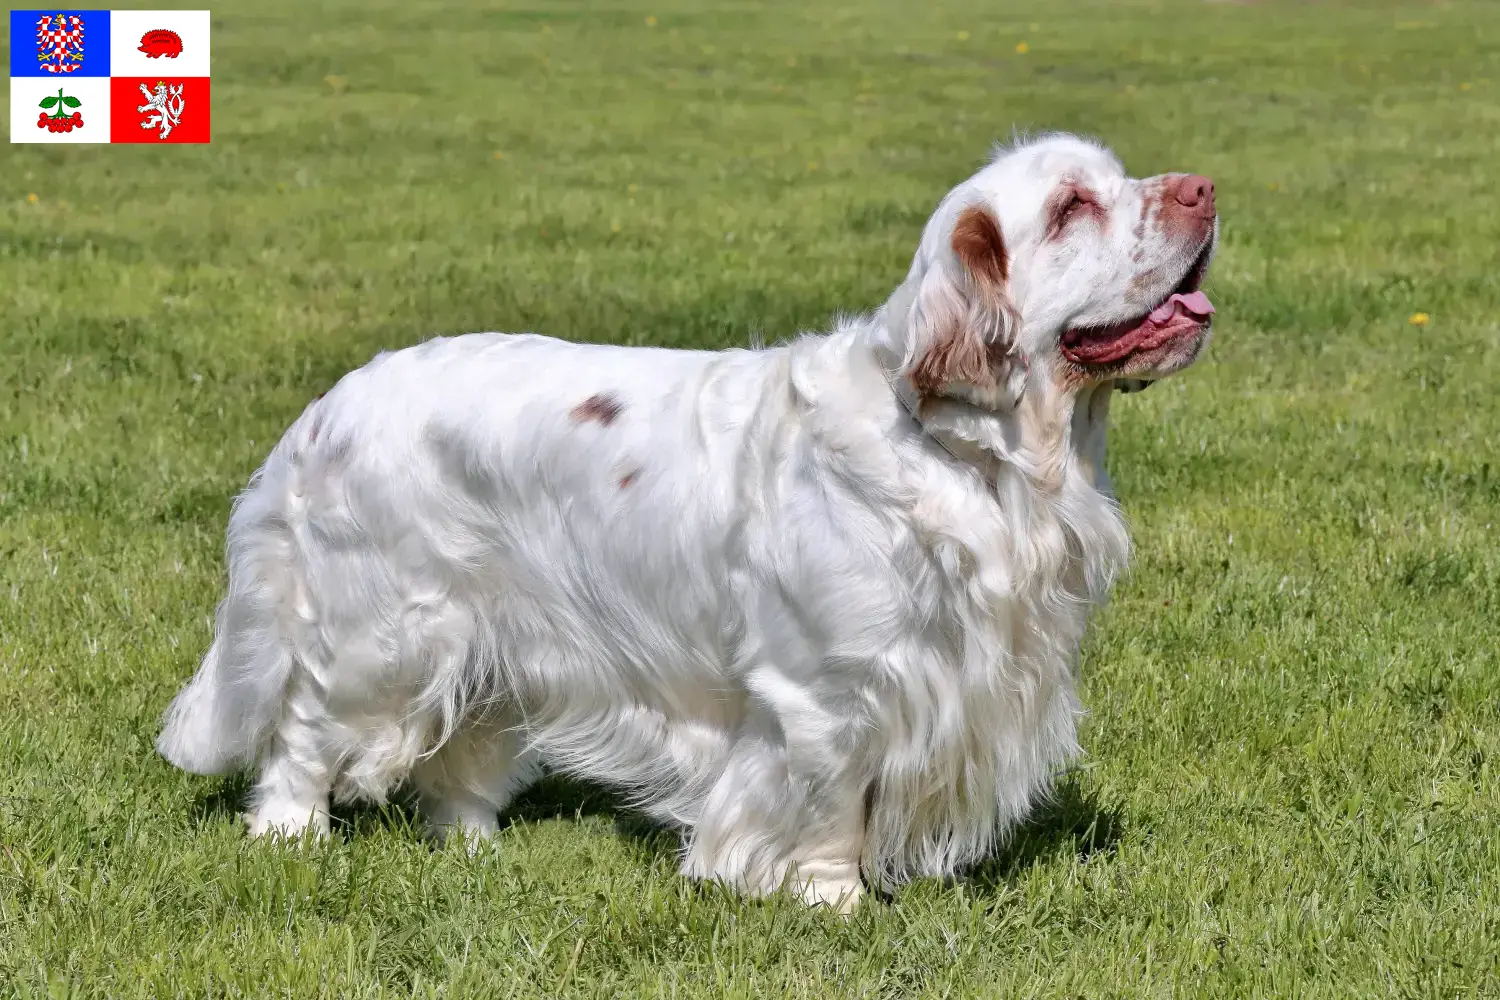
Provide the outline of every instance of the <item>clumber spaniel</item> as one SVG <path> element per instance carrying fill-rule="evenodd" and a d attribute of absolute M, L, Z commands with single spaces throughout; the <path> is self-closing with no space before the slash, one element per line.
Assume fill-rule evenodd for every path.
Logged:
<path fill-rule="evenodd" d="M 1212 306 L 1199 287 L 1217 243 L 1214 189 L 1206 178 L 1175 173 L 1134 180 L 1104 147 L 1056 134 L 1013 146 L 951 192 L 929 220 L 907 277 L 880 310 L 772 349 L 707 352 L 583 345 L 532 335 L 472 334 L 381 355 L 304 410 L 236 501 L 227 532 L 228 587 L 202 667 L 169 708 L 159 750 L 192 773 L 259 772 L 247 819 L 253 833 L 328 832 L 330 795 L 379 800 L 408 778 L 435 833 L 493 834 L 498 811 L 544 767 L 617 786 L 652 816 L 683 829 L 682 872 L 761 895 L 788 883 L 809 900 L 851 907 L 863 885 L 948 873 L 993 849 L 1076 750 L 1075 660 L 1086 621 L 1127 559 L 1128 536 L 1103 466 L 1110 395 L 1188 366 L 1208 341 Z"/>

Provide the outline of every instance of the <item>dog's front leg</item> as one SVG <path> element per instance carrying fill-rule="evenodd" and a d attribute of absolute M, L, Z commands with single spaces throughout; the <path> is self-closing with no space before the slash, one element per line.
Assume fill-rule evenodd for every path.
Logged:
<path fill-rule="evenodd" d="M 704 802 L 699 820 L 688 837 L 682 871 L 691 877 L 720 880 L 750 895 L 765 895 L 787 887 L 811 904 L 824 904 L 848 914 L 863 895 L 859 860 L 863 849 L 866 782 L 850 762 L 861 758 L 851 751 L 837 722 L 802 698 L 789 698 L 773 715 L 769 711 L 742 729 L 726 766 Z"/>

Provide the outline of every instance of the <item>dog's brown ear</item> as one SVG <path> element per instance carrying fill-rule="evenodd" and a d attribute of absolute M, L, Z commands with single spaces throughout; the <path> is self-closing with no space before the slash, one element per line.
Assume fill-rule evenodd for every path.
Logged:
<path fill-rule="evenodd" d="M 950 241 L 953 252 L 981 292 L 998 296 L 1003 295 L 1009 275 L 1009 256 L 998 220 L 988 208 L 983 206 L 970 206 L 962 211 L 956 221 Z"/>
<path fill-rule="evenodd" d="M 933 262 L 922 279 L 911 316 L 910 334 L 914 337 L 912 365 L 907 373 L 914 389 L 922 396 L 960 395 L 984 405 L 997 406 L 1009 400 L 1016 318 L 1008 294 L 1010 259 L 998 219 L 986 205 L 970 205 L 958 213 L 947 242 L 952 258 Z"/>

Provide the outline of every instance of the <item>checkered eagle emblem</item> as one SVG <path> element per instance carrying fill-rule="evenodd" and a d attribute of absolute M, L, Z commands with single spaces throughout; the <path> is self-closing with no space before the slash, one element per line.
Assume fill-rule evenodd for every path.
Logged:
<path fill-rule="evenodd" d="M 60 74 L 70 73 L 77 69 L 84 59 L 83 50 L 84 23 L 82 18 L 75 15 L 45 15 L 38 19 L 36 36 L 38 61 L 42 69 L 49 73 Z"/>

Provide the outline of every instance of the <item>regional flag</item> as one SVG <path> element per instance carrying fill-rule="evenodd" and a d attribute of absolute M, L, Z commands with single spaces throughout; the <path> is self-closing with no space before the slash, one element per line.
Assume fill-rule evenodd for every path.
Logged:
<path fill-rule="evenodd" d="M 38 143 L 207 143 L 210 138 L 210 16 L 208 11 L 70 10 L 10 11 L 11 111 L 11 141 Z"/>

